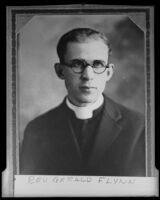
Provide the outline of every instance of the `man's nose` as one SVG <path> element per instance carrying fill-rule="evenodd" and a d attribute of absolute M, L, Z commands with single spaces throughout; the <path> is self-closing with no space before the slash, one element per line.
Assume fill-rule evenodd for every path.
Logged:
<path fill-rule="evenodd" d="M 82 73 L 82 79 L 91 80 L 94 78 L 94 73 L 93 69 L 89 64 L 88 67 L 87 65 Z"/>

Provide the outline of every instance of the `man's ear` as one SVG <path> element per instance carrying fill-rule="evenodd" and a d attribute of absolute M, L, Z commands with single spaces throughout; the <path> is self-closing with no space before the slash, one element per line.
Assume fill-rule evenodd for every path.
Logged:
<path fill-rule="evenodd" d="M 110 63 L 108 68 L 106 70 L 107 77 L 106 81 L 108 81 L 112 78 L 114 71 L 114 67 L 115 69 L 114 64 Z"/>
<path fill-rule="evenodd" d="M 63 71 L 64 68 L 63 67 L 60 63 L 55 63 L 55 65 L 54 65 L 57 76 L 61 79 L 64 80 L 64 76 Z"/>

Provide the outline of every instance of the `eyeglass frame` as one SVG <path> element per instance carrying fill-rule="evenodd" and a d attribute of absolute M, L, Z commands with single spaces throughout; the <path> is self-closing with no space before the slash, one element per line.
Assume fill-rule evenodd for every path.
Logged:
<path fill-rule="evenodd" d="M 83 61 L 83 65 L 85 61 L 85 65 L 82 70 L 83 71 L 78 72 L 74 71 L 73 67 L 74 68 L 73 63 L 71 63 L 71 64 L 63 62 L 62 64 L 70 68 L 71 68 L 74 73 L 79 74 L 83 73 L 87 66 L 91 66 L 94 72 L 94 73 L 99 74 L 100 74 L 104 73 L 107 68 L 109 68 L 109 64 L 105 65 L 104 67 L 104 71 L 100 73 L 98 73 L 93 69 L 97 69 L 93 67 L 94 64 L 89 64 L 86 60 L 82 59 L 76 59 L 82 61 Z M 94 61 L 101 61 L 99 60 L 95 60 L 92 62 L 94 63 Z"/>

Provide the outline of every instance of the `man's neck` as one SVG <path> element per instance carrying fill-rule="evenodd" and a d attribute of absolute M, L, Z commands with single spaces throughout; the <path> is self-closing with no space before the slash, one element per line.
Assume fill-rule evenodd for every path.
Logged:
<path fill-rule="evenodd" d="M 68 98 L 67 96 L 66 101 L 66 103 L 69 108 L 74 111 L 75 114 L 77 118 L 82 119 L 87 119 L 92 118 L 93 114 L 93 111 L 97 109 L 103 104 L 104 100 L 104 99 L 103 95 L 99 95 L 101 96 L 97 99 L 97 101 L 92 104 L 81 107 L 75 105 L 71 103 L 71 102 Z"/>

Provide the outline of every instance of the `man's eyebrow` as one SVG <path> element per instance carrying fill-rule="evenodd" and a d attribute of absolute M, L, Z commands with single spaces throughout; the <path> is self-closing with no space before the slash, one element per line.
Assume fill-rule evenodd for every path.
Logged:
<path fill-rule="evenodd" d="M 96 59 L 92 61 L 96 61 L 105 62 L 104 60 Z"/>
<path fill-rule="evenodd" d="M 75 61 L 79 60 L 82 61 L 87 61 L 84 59 L 80 58 L 76 58 L 74 59 L 69 60 L 71 61 Z"/>
<path fill-rule="evenodd" d="M 88 60 L 80 58 L 76 58 L 74 59 L 69 60 L 72 61 L 78 61 L 76 60 L 81 61 L 87 61 L 85 62 L 89 61 L 93 61 L 93 62 L 97 61 L 102 62 L 106 62 L 104 60 L 98 59 L 92 60 Z"/>

